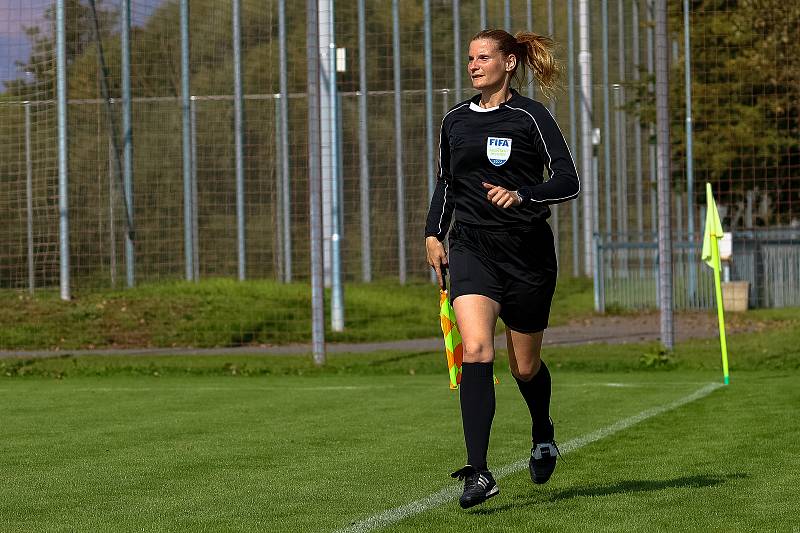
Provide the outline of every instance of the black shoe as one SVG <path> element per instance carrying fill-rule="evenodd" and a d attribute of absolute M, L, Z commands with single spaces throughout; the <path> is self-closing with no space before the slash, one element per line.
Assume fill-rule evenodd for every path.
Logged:
<path fill-rule="evenodd" d="M 499 489 L 491 473 L 487 470 L 480 471 L 469 465 L 451 474 L 450 476 L 464 481 L 464 490 L 462 495 L 459 500 L 460 506 L 465 509 L 477 505 L 498 494 Z"/>
<path fill-rule="evenodd" d="M 554 440 L 534 444 L 531 451 L 531 457 L 529 461 L 529 470 L 532 481 L 537 484 L 544 484 L 549 480 L 556 466 L 557 457 L 560 453 Z"/>

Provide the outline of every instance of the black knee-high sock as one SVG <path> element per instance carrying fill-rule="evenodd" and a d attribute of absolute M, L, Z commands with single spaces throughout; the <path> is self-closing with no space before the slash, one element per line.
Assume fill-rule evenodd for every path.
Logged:
<path fill-rule="evenodd" d="M 520 391 L 529 409 L 532 420 L 532 437 L 534 442 L 545 442 L 553 439 L 553 431 L 549 419 L 549 411 L 551 392 L 551 377 L 548 368 L 542 360 L 540 368 L 536 375 L 529 381 L 525 382 L 515 377 Z"/>
<path fill-rule="evenodd" d="M 495 413 L 495 394 L 493 376 L 493 363 L 463 363 L 460 387 L 460 399 L 463 427 L 467 452 L 467 463 L 480 470 L 487 468 L 487 452 L 492 421 Z"/>

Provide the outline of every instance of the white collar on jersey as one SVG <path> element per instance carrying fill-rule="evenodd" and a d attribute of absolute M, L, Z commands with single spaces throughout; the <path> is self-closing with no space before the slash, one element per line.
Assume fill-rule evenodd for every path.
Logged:
<path fill-rule="evenodd" d="M 494 107 L 488 108 L 483 108 L 478 105 L 474 102 L 470 102 L 470 104 L 469 108 L 474 111 L 481 112 L 488 112 L 493 111 L 499 109 L 499 105 Z"/>
<path fill-rule="evenodd" d="M 518 92 L 512 88 L 509 88 L 509 98 L 503 102 L 499 105 L 489 108 L 483 108 L 476 102 L 480 102 L 480 94 L 477 95 L 470 100 L 469 109 L 478 112 L 489 112 L 494 111 L 500 108 L 503 104 L 507 104 Z"/>

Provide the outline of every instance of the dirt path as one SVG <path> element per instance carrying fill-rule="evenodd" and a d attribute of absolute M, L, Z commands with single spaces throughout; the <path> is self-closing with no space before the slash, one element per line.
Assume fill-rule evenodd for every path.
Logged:
<path fill-rule="evenodd" d="M 573 322 L 569 325 L 550 328 L 545 332 L 544 345 L 563 345 L 599 342 L 611 344 L 652 341 L 657 341 L 660 337 L 660 314 L 653 312 L 652 313 L 618 316 L 599 316 Z M 679 342 L 690 339 L 718 337 L 719 332 L 716 314 L 707 312 L 693 312 L 674 315 L 675 340 Z M 726 333 L 730 334 L 757 330 L 760 325 L 747 321 L 741 316 L 728 314 L 726 318 Z"/>
<path fill-rule="evenodd" d="M 654 341 L 659 339 L 660 326 L 658 312 L 617 316 L 599 316 L 575 321 L 567 325 L 550 327 L 545 331 L 544 346 L 558 346 L 593 343 L 615 344 Z M 310 344 L 292 344 L 279 346 L 252 346 L 225 348 L 170 348 L 40 351 L 0 351 L 0 358 L 21 357 L 30 357 L 34 358 L 73 355 L 273 355 L 309 354 L 311 350 Z M 327 353 L 365 353 L 390 350 L 409 351 L 440 350 L 443 346 L 441 337 L 370 343 L 339 343 L 327 345 Z M 710 338 L 719 336 L 716 314 L 704 312 L 675 314 L 675 341 L 681 341 L 693 338 Z M 727 334 L 758 330 L 759 326 L 730 313 L 726 320 Z M 505 335 L 501 334 L 495 338 L 495 348 L 506 349 Z"/>

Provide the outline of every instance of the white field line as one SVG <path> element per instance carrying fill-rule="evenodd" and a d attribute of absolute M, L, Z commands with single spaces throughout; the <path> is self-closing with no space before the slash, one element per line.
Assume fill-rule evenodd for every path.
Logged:
<path fill-rule="evenodd" d="M 152 392 L 163 391 L 176 392 L 185 391 L 198 392 L 202 391 L 213 392 L 237 391 L 241 392 L 250 391 L 254 392 L 263 391 L 297 390 L 306 391 L 347 391 L 377 389 L 398 388 L 406 389 L 416 387 L 430 388 L 429 383 L 399 385 L 389 384 L 384 385 L 300 386 L 261 386 L 229 387 L 225 386 L 175 387 L 82 387 L 73 389 L 65 388 L 63 392 L 103 392 L 107 393 L 124 392 Z M 678 386 L 699 385 L 707 382 L 681 381 L 672 381 L 668 382 L 598 382 L 576 383 L 558 383 L 556 388 L 576 388 L 597 387 L 620 388 L 656 388 L 670 386 Z M 0 393 L 13 392 L 12 388 L 0 388 Z"/>
<path fill-rule="evenodd" d="M 156 392 L 160 391 L 179 392 L 213 392 L 246 391 L 252 392 L 267 391 L 295 390 L 304 391 L 348 391 L 357 390 L 380 389 L 387 388 L 387 386 L 368 385 L 370 386 L 285 386 L 241 387 L 215 387 L 211 386 L 193 387 L 89 387 L 73 389 L 70 392 L 105 392 L 109 393 L 118 392 Z"/>
<path fill-rule="evenodd" d="M 602 382 L 580 383 L 558 383 L 554 384 L 554 388 L 570 387 L 573 388 L 581 388 L 590 386 L 595 387 L 624 388 L 647 388 L 670 387 L 676 386 L 703 385 L 707 384 L 707 381 L 654 381 L 650 382 Z"/>
<path fill-rule="evenodd" d="M 717 383 L 710 383 L 688 395 L 666 404 L 645 410 L 635 415 L 620 420 L 610 425 L 571 440 L 560 445 L 561 454 L 566 454 L 627 429 L 643 421 L 672 410 L 704 397 L 724 385 Z M 390 509 L 355 523 L 350 526 L 336 531 L 336 533 L 363 533 L 387 526 L 411 516 L 422 513 L 457 499 L 461 491 L 461 487 L 457 485 L 451 485 L 431 495 L 396 508 Z M 516 473 L 526 468 L 530 459 L 526 458 L 504 466 L 493 472 L 495 478 L 500 479 Z"/>

